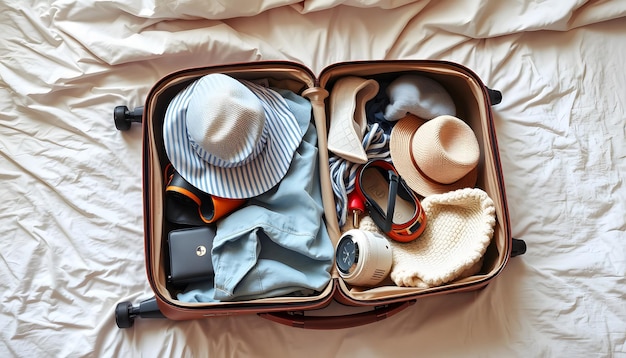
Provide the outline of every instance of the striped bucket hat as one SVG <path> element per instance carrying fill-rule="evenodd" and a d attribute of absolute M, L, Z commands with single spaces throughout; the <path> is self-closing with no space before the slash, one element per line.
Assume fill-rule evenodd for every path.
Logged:
<path fill-rule="evenodd" d="M 176 95 L 169 105 L 165 114 L 163 135 L 166 153 L 173 166 L 185 180 L 202 191 L 222 198 L 241 199 L 249 198 L 262 194 L 278 184 L 287 172 L 294 153 L 302 140 L 303 134 L 294 115 L 283 97 L 275 91 L 248 81 L 236 79 L 224 74 L 209 74 L 197 80 Z"/>

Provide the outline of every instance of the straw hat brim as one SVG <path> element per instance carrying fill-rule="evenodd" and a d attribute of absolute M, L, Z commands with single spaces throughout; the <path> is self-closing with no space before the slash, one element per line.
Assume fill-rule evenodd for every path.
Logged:
<path fill-rule="evenodd" d="M 470 188 L 475 186 L 478 175 L 478 165 L 457 181 L 447 184 L 437 182 L 428 177 L 418 169 L 412 158 L 411 146 L 413 137 L 418 129 L 427 121 L 412 115 L 407 115 L 396 123 L 392 130 L 389 143 L 391 158 L 394 165 L 397 171 L 410 188 L 420 195 L 425 197 L 430 195 L 443 193 L 463 188 Z"/>

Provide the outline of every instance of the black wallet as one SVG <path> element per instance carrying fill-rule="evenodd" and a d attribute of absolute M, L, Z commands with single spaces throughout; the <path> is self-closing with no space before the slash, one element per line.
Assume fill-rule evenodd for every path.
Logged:
<path fill-rule="evenodd" d="M 168 236 L 170 265 L 170 272 L 168 279 L 172 284 L 179 285 L 212 278 L 214 273 L 211 257 L 211 251 L 215 234 L 215 229 L 211 226 L 202 226 L 190 228 L 171 230 Z"/>

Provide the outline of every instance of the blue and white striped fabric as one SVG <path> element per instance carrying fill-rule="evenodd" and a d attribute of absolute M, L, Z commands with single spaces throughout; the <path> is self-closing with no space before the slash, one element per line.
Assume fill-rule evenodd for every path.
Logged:
<path fill-rule="evenodd" d="M 340 226 L 345 225 L 347 218 L 347 195 L 355 189 L 356 174 L 361 164 L 351 162 L 333 154 L 329 159 L 330 173 L 332 186 L 335 198 L 337 215 Z M 391 162 L 389 147 L 390 135 L 385 133 L 378 123 L 374 123 L 369 126 L 367 133 L 363 137 L 362 144 L 369 160 L 380 159 Z"/>
<path fill-rule="evenodd" d="M 257 196 L 277 185 L 288 171 L 294 153 L 304 134 L 284 97 L 275 91 L 245 80 L 238 80 L 223 74 L 209 74 L 194 82 L 175 96 L 168 107 L 164 120 L 163 135 L 166 152 L 173 166 L 188 182 L 204 192 L 220 197 L 244 199 Z M 198 133 L 191 133 L 193 128 L 203 128 L 208 130 Z M 201 108 L 187 109 L 199 102 Z M 259 114 L 249 115 L 257 107 Z M 209 125 L 196 121 L 210 121 Z M 215 103 L 217 100 L 228 103 Z M 254 117 L 249 122 L 247 117 Z"/>

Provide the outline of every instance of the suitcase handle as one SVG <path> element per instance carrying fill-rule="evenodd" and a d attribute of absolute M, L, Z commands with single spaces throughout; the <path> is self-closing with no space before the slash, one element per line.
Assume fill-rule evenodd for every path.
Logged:
<path fill-rule="evenodd" d="M 376 322 L 392 316 L 414 304 L 416 300 L 410 300 L 386 305 L 378 307 L 370 311 L 357 313 L 348 315 L 332 316 L 306 316 L 301 312 L 281 312 L 259 313 L 259 316 L 274 322 L 293 327 L 308 329 L 315 329 L 324 330 L 350 328 L 364 325 Z"/>

